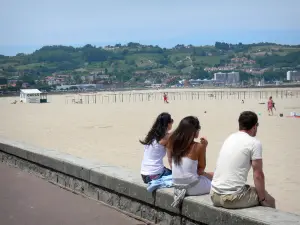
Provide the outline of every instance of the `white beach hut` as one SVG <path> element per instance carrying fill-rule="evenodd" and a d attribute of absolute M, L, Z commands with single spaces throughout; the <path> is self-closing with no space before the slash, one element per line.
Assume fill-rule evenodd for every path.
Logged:
<path fill-rule="evenodd" d="M 40 95 L 42 92 L 37 89 L 21 89 L 20 92 L 20 101 L 22 101 L 24 103 L 40 103 Z"/>

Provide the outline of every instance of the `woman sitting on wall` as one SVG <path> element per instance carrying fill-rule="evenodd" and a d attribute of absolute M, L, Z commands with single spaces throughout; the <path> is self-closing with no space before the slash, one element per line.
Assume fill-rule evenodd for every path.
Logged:
<path fill-rule="evenodd" d="M 164 156 L 165 158 L 166 152 L 166 146 L 169 136 L 168 132 L 172 129 L 173 120 L 170 114 L 164 112 L 159 115 L 155 121 L 152 127 L 148 133 L 143 141 L 139 142 L 144 145 L 144 155 L 141 166 L 141 173 L 144 183 L 148 183 L 152 180 L 161 178 L 163 176 L 167 176 L 172 174 L 172 171 L 164 166 L 163 161 Z"/>
<path fill-rule="evenodd" d="M 188 116 L 181 120 L 180 124 L 177 128 L 171 135 L 169 139 L 167 147 L 170 154 L 172 158 L 172 171 L 173 183 L 175 187 L 174 195 L 175 193 L 174 201 L 172 205 L 174 207 L 178 207 L 182 201 L 186 194 L 189 195 L 198 195 L 209 194 L 211 187 L 211 181 L 214 173 L 205 173 L 206 161 L 206 150 L 208 143 L 205 138 L 200 138 L 200 143 L 193 140 L 198 138 L 201 127 L 198 119 L 192 116 Z"/>

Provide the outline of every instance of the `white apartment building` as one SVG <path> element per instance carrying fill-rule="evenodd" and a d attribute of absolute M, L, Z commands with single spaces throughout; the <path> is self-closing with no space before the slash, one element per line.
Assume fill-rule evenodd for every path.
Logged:
<path fill-rule="evenodd" d="M 227 73 L 219 72 L 218 73 L 214 73 L 214 80 L 219 83 L 233 84 L 237 84 L 241 81 L 240 80 L 239 72 L 231 72 Z"/>
<path fill-rule="evenodd" d="M 219 72 L 215 73 L 214 74 L 214 80 L 217 82 L 221 82 L 219 83 L 224 82 L 225 83 L 227 79 L 227 73 Z"/>
<path fill-rule="evenodd" d="M 285 78 L 289 81 L 300 81 L 300 72 L 298 71 L 288 71 L 287 74 L 287 78 Z"/>
<path fill-rule="evenodd" d="M 229 72 L 231 73 L 227 73 L 227 83 L 230 84 L 237 84 L 241 81 L 240 80 L 239 72 Z"/>

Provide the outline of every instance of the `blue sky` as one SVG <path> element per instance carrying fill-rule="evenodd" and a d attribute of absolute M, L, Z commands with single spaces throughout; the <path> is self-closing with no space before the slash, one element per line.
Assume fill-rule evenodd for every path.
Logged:
<path fill-rule="evenodd" d="M 224 41 L 234 43 L 240 42 L 249 43 L 266 41 L 289 44 L 300 44 L 300 0 L 212 0 L 208 1 L 200 0 L 153 0 L 149 1 L 143 0 L 87 0 L 83 1 L 75 0 L 1 0 L 0 17 L 0 54 L 11 55 L 21 52 L 29 53 L 44 45 L 68 45 L 79 46 L 89 43 L 100 46 L 109 44 L 135 42 L 158 45 L 165 47 L 171 47 L 177 44 L 186 44 L 203 45 L 212 44 L 216 41 Z"/>

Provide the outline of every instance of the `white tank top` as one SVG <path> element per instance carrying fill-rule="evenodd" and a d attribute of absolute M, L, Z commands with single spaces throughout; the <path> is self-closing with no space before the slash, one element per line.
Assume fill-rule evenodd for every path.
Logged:
<path fill-rule="evenodd" d="M 148 145 L 144 145 L 144 155 L 143 160 L 141 166 L 141 174 L 144 175 L 156 175 L 162 173 L 164 169 L 163 158 L 164 158 L 166 154 L 166 147 L 160 144 L 155 140 L 153 140 L 152 144 Z"/>
<path fill-rule="evenodd" d="M 198 164 L 198 160 L 193 160 L 187 157 L 182 157 L 181 161 L 182 160 L 180 165 L 175 165 L 174 160 L 172 160 L 172 173 L 173 183 L 179 185 L 187 185 L 199 179 L 199 175 L 197 173 Z"/>

